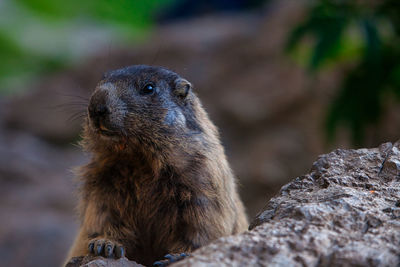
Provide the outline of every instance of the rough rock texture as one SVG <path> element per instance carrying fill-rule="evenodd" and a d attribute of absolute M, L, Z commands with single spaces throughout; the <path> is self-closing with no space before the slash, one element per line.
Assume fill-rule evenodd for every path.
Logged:
<path fill-rule="evenodd" d="M 271 199 L 265 208 L 251 224 L 250 231 L 239 235 L 220 239 L 194 253 L 192 257 L 175 264 L 174 266 L 252 266 L 260 265 L 283 266 L 400 266 L 400 144 L 386 143 L 375 149 L 339 150 L 322 156 L 314 163 L 311 173 L 297 178 L 292 182 L 282 187 L 279 195 Z"/>
<path fill-rule="evenodd" d="M 81 267 L 79 266 L 86 267 L 144 267 L 144 266 L 133 261 L 130 261 L 126 258 L 122 258 L 117 260 L 104 258 L 102 257 L 95 257 L 87 256 L 85 257 L 76 257 L 70 260 L 65 267 Z"/>

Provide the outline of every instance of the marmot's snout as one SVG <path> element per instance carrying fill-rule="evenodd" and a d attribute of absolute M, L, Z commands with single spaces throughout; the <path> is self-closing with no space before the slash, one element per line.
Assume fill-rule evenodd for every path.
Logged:
<path fill-rule="evenodd" d="M 113 102 L 109 93 L 108 90 L 100 89 L 95 91 L 90 100 L 88 108 L 89 122 L 92 128 L 99 133 L 105 135 L 114 135 L 119 133 L 120 127 L 119 123 L 121 120 L 122 115 L 120 112 L 116 112 L 116 110 L 112 105 Z"/>

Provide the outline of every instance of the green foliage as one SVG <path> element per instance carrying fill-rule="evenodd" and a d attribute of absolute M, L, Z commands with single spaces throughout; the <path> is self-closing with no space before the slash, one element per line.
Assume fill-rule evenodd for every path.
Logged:
<path fill-rule="evenodd" d="M 20 48 L 18 44 L 7 36 L 8 35 L 0 33 L 0 58 L 2 59 L 0 63 L 0 85 L 2 81 L 5 84 L 3 88 L 0 87 L 0 92 L 7 93 L 11 93 L 9 88 L 6 85 L 7 78 L 11 77 L 15 79 L 15 81 L 11 80 L 9 83 L 21 86 L 37 73 L 43 73 L 57 70 L 63 67 L 63 63 L 61 59 L 48 57 L 42 57 L 38 55 L 29 53 Z"/>
<path fill-rule="evenodd" d="M 354 144 L 362 145 L 366 128 L 371 125 L 376 125 L 381 118 L 384 108 L 385 97 L 395 96 L 400 100 L 400 3 L 395 0 L 369 1 L 350 0 L 346 1 L 336 0 L 320 0 L 313 3 L 310 7 L 308 16 L 290 35 L 287 46 L 288 51 L 292 51 L 298 48 L 305 37 L 310 36 L 313 41 L 308 66 L 311 71 L 316 71 L 322 67 L 328 62 L 341 62 L 341 57 L 349 47 L 347 42 L 356 36 L 360 36 L 358 43 L 361 49 L 352 49 L 353 55 L 348 55 L 354 63 L 354 68 L 350 70 L 328 112 L 326 123 L 329 140 L 333 140 L 338 126 L 343 125 L 351 130 Z"/>
<path fill-rule="evenodd" d="M 148 0 L 144 1 L 128 0 L 86 0 L 82 1 L 74 0 L 65 1 L 57 0 L 2 0 L 0 4 L 0 67 L 0 93 L 9 92 L 11 88 L 22 87 L 23 83 L 46 73 L 60 69 L 82 59 L 100 47 L 112 44 L 116 45 L 137 40 L 143 37 L 152 26 L 154 13 L 164 6 L 169 4 L 175 0 Z"/>
<path fill-rule="evenodd" d="M 294 48 L 297 44 L 306 34 L 311 34 L 316 38 L 313 46 L 313 53 L 310 60 L 309 67 L 313 70 L 320 66 L 323 61 L 337 56 L 340 49 L 340 46 L 342 39 L 343 32 L 349 21 L 344 12 L 338 12 L 337 7 L 329 4 L 325 5 L 317 5 L 311 12 L 307 20 L 296 28 L 292 33 L 288 42 L 287 49 L 290 50 Z"/>
<path fill-rule="evenodd" d="M 79 0 L 71 0 L 67 1 L 55 0 L 16 0 L 22 5 L 34 12 L 48 19 L 63 20 L 72 19 L 80 17 L 83 17 L 90 20 L 94 20 L 136 28 L 141 27 L 148 27 L 152 21 L 152 16 L 155 9 L 160 7 L 160 4 L 165 4 L 172 1 L 152 0 L 141 1 L 129 0 L 87 0 L 83 1 Z"/>

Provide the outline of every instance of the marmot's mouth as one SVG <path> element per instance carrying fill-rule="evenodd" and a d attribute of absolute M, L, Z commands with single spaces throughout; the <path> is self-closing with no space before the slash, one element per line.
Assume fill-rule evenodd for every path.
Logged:
<path fill-rule="evenodd" d="M 117 131 L 113 130 L 106 126 L 105 125 L 104 123 L 98 120 L 91 120 L 92 123 L 91 124 L 92 129 L 98 134 L 104 136 L 112 137 L 113 136 L 118 136 L 119 134 Z"/>
<path fill-rule="evenodd" d="M 110 137 L 119 136 L 119 132 L 110 129 L 105 127 L 104 125 L 100 123 L 99 125 L 93 125 L 93 128 L 96 133 L 100 135 Z"/>
<path fill-rule="evenodd" d="M 97 131 L 100 135 L 107 136 L 117 136 L 118 134 L 117 132 L 108 130 L 102 130 L 98 129 Z"/>

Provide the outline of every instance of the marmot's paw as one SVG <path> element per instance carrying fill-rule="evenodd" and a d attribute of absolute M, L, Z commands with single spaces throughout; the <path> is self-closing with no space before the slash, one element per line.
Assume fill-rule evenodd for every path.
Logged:
<path fill-rule="evenodd" d="M 121 258 L 125 256 L 125 251 L 123 247 L 123 246 L 116 242 L 111 241 L 107 239 L 93 239 L 89 242 L 88 249 L 90 254 L 98 256 L 103 256 L 109 258 L 117 258 L 115 259 Z"/>
<path fill-rule="evenodd" d="M 191 254 L 185 253 L 182 253 L 178 254 L 168 254 L 164 256 L 165 260 L 163 260 L 157 261 L 153 263 L 153 266 L 162 267 L 168 266 L 170 264 L 176 262 L 185 258 L 189 256 Z"/>

